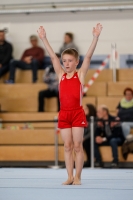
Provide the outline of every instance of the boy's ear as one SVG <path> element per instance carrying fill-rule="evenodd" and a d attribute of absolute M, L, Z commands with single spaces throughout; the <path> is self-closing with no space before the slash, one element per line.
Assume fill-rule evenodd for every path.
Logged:
<path fill-rule="evenodd" d="M 79 63 L 79 58 L 77 61 L 77 66 Z"/>

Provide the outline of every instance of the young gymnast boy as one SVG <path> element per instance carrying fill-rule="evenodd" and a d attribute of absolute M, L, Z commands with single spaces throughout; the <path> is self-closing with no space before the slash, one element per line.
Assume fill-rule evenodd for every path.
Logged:
<path fill-rule="evenodd" d="M 48 41 L 46 36 L 46 32 L 42 26 L 37 30 L 38 34 L 50 56 L 56 73 L 57 73 L 59 80 L 59 86 L 60 106 L 60 110 L 58 120 L 58 127 L 60 128 L 61 134 L 64 144 L 64 148 L 65 162 L 68 175 L 68 179 L 62 185 L 71 185 L 69 184 L 77 185 L 81 185 L 81 174 L 83 166 L 84 159 L 83 150 L 82 144 L 83 140 L 84 127 L 86 127 L 86 118 L 82 106 L 82 97 L 83 91 L 84 79 L 89 67 L 91 58 L 97 44 L 99 35 L 101 34 L 102 26 L 99 22 L 93 29 L 93 39 L 89 49 L 84 59 L 83 63 L 81 67 L 77 72 L 76 68 L 79 61 L 79 57 L 78 52 L 74 49 L 67 49 L 63 52 L 61 57 L 63 62 L 64 70 L 62 67 L 56 55 L 50 45 Z M 75 177 L 73 174 L 74 163 L 73 154 L 73 150 L 75 154 L 75 169 L 76 167 Z"/>

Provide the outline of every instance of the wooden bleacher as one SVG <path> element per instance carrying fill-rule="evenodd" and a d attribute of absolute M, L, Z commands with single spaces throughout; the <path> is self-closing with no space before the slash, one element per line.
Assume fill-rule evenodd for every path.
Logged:
<path fill-rule="evenodd" d="M 32 83 L 32 71 L 30 70 L 22 70 L 18 69 L 16 70 L 15 83 Z M 96 82 L 106 82 L 113 81 L 113 77 L 112 70 L 110 69 L 107 69 L 103 70 L 100 74 L 100 75 L 96 80 Z M 38 76 L 37 74 L 38 78 L 37 83 L 41 83 L 43 82 L 43 78 L 42 78 L 45 72 L 44 70 L 38 70 Z M 92 77 L 96 70 L 91 69 L 91 71 L 90 69 L 86 76 L 85 80 L 86 84 L 88 80 Z M 3 76 L 0 80 L 0 83 L 2 83 L 9 78 L 9 73 L 7 73 L 7 74 Z"/>
<path fill-rule="evenodd" d="M 112 162 L 112 152 L 111 147 L 107 146 L 101 146 L 100 148 L 100 152 L 102 156 L 102 161 L 105 162 Z M 130 153 L 130 155 L 129 153 L 126 161 L 125 161 L 122 155 L 121 148 L 119 145 L 118 149 L 118 153 L 119 161 L 122 162 L 133 162 L 133 154 Z"/>
<path fill-rule="evenodd" d="M 98 97 L 97 100 L 97 106 L 105 104 L 103 105 L 106 105 L 108 107 L 110 112 L 115 112 L 116 110 L 116 108 L 122 97 L 123 96 L 119 97 L 121 96 L 117 97 L 118 96 L 114 97 L 110 97 L 106 96 L 108 97 Z"/>
<path fill-rule="evenodd" d="M 121 97 L 123 96 L 123 92 L 126 87 L 128 87 L 133 88 L 133 82 L 117 82 L 115 83 L 109 82 L 107 85 L 108 88 L 107 89 L 108 93 L 107 91 L 107 96 L 112 97 L 122 96 Z"/>
<path fill-rule="evenodd" d="M 38 94 L 40 90 L 42 90 L 46 89 L 46 84 L 40 83 L 38 84 L 15 84 L 7 85 L 0 84 L 0 100 L 1 110 L 9 112 L 37 112 L 38 108 Z M 57 99 L 55 98 L 49 98 L 51 99 L 46 99 L 46 101 L 45 110 L 51 112 L 56 112 L 57 110 Z M 96 105 L 96 100 L 94 96 L 92 97 L 85 97 L 83 100 L 83 104 L 86 104 L 87 102 Z M 105 93 L 105 84 L 100 84 L 103 89 L 104 87 L 104 91 L 98 93 L 101 94 L 101 95 Z M 98 91 L 99 84 L 98 83 L 94 86 L 97 91 Z M 89 93 L 93 93 L 93 89 L 92 92 Z"/>
<path fill-rule="evenodd" d="M 112 82 L 113 80 L 113 74 L 111 69 L 106 69 L 104 70 L 103 70 L 95 81 L 96 82 L 107 82 L 105 83 L 109 82 Z M 96 70 L 91 69 L 90 71 L 89 69 L 85 79 L 85 83 L 87 83 L 89 79 L 91 79 L 93 75 L 96 71 Z"/>
<path fill-rule="evenodd" d="M 15 82 L 18 83 L 32 83 L 32 71 L 30 70 L 21 70 L 17 69 L 16 71 Z M 117 81 L 120 82 L 127 82 L 127 81 L 131 82 L 133 78 L 133 69 L 118 69 L 117 72 Z M 106 69 L 101 72 L 99 77 L 94 81 L 96 82 L 112 82 L 113 80 L 113 74 L 111 69 Z M 86 76 L 85 80 L 86 84 L 88 81 L 92 76 L 95 72 L 97 70 L 90 69 L 92 70 L 89 70 Z M 43 82 L 43 78 L 44 70 L 38 70 L 38 83 L 42 83 Z M 2 83 L 9 78 L 9 73 L 6 74 L 0 79 L 0 83 Z"/>
<path fill-rule="evenodd" d="M 13 112 L 37 112 L 38 108 L 38 103 L 37 98 L 30 97 L 28 98 L 24 97 L 26 98 L 0 98 L 0 102 L 2 111 Z M 56 101 L 58 100 L 55 98 L 51 98 L 53 99 L 46 99 L 45 111 L 54 112 L 58 111 L 57 110 Z"/>
<path fill-rule="evenodd" d="M 90 97 L 91 96 L 95 97 L 102 96 L 106 96 L 107 94 L 107 83 L 103 82 L 97 82 L 91 86 L 89 90 L 88 90 L 86 95 Z"/>
<path fill-rule="evenodd" d="M 58 116 L 56 98 L 46 99 L 45 110 L 47 111 L 44 113 L 37 113 L 38 101 L 38 92 L 46 88 L 46 84 L 43 83 L 42 78 L 44 70 L 38 70 L 38 80 L 36 84 L 32 84 L 32 72 L 29 70 L 25 71 L 17 70 L 16 77 L 16 84 L 8 85 L 2 84 L 4 80 L 8 79 L 8 74 L 0 80 L 0 102 L 1 108 L 3 112 L 0 113 L 0 119 L 8 121 L 19 121 L 23 120 L 29 122 L 33 120 L 53 120 L 55 116 Z M 54 142 L 55 126 L 53 122 L 49 123 L 32 123 L 33 129 L 27 129 L 9 130 L 8 127 L 12 125 L 9 123 L 3 123 L 4 129 L 0 129 L 0 162 L 7 161 L 54 161 L 55 157 L 54 152 Z M 117 70 L 117 78 L 118 82 L 113 83 L 113 79 L 112 70 L 106 70 L 102 71 L 100 75 L 96 80 L 96 81 L 87 92 L 87 96 L 83 98 L 83 105 L 90 103 L 96 106 L 103 104 L 107 105 L 111 113 L 115 114 L 116 108 L 119 102 L 123 95 L 124 88 L 129 87 L 133 87 L 133 69 L 123 69 L 121 70 Z M 102 156 L 104 162 L 108 162 L 112 161 L 111 147 L 100 147 L 100 149 Z M 63 143 L 59 134 L 59 146 L 58 150 L 59 156 L 59 161 L 64 161 L 64 156 Z M 95 71 L 96 70 L 89 70 L 85 80 L 85 84 L 91 78 Z M 121 152 L 121 148 L 119 146 L 119 158 L 120 162 L 125 162 L 122 156 Z M 133 162 L 133 154 L 129 154 L 128 158 L 126 162 Z M 24 125 L 24 123 L 12 123 L 13 126 L 18 126 L 22 128 Z"/>
<path fill-rule="evenodd" d="M 23 70 L 17 69 L 16 72 L 15 79 L 15 83 L 24 83 L 22 84 L 28 83 L 32 83 L 32 71 L 30 70 Z M 43 70 L 38 70 L 37 76 L 38 78 L 37 82 L 40 83 L 44 82 L 43 81 L 43 76 L 45 71 Z M 0 83 L 3 83 L 5 80 L 9 79 L 9 73 L 7 73 L 7 74 L 3 76 L 0 80 Z"/>
<path fill-rule="evenodd" d="M 28 121 L 26 122 L 35 121 L 51 120 L 55 120 L 53 119 L 58 116 L 58 113 L 56 112 L 47 112 L 43 113 L 35 112 L 21 112 L 21 114 L 16 112 L 17 113 L 5 112 L 1 112 L 0 115 L 0 119 L 2 119 L 4 121 L 13 121 L 11 122 L 18 121 L 16 122 L 21 121 Z M 55 126 L 53 122 L 48 122 L 50 123 L 32 123 L 32 124 L 35 129 L 42 128 L 52 128 L 52 130 Z M 20 126 L 21 129 L 23 127 L 25 123 L 3 123 L 3 128 L 7 128 L 7 127 L 12 125 L 13 127 L 13 125 Z"/>
<path fill-rule="evenodd" d="M 129 81 L 133 81 L 133 68 L 129 69 L 130 68 L 126 69 L 118 69 L 117 72 L 117 81 L 121 82 L 125 81 L 125 82 Z"/>
<path fill-rule="evenodd" d="M 5 129 L 1 129 L 0 132 L 0 161 L 29 161 L 54 161 L 55 158 L 54 149 L 55 124 L 52 122 L 48 123 L 32 123 L 32 125 L 35 129 L 21 129 L 24 127 L 25 123 L 4 123 L 3 125 Z M 31 121 L 54 120 L 55 117 L 57 117 L 58 113 L 52 113 L 54 112 L 50 113 L 20 113 L 0 113 L 0 118 L 1 118 L 5 121 L 21 121 L 21 120 L 29 122 Z M 17 130 L 9 130 L 9 126 L 14 126 L 15 124 L 17 128 Z M 60 145 L 61 143 L 61 138 L 60 140 Z"/>

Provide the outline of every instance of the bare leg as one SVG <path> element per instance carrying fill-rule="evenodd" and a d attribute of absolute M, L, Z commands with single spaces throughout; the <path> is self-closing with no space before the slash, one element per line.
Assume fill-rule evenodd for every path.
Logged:
<path fill-rule="evenodd" d="M 71 128 L 67 128 L 65 129 L 61 129 L 61 134 L 64 144 L 64 150 L 65 162 L 67 170 L 68 176 L 68 177 L 67 181 L 62 184 L 64 185 L 68 185 L 72 184 L 74 179 L 73 178 L 73 167 L 74 163 L 73 158 L 73 145 L 72 132 Z"/>
<path fill-rule="evenodd" d="M 76 173 L 74 179 L 73 185 L 80 185 L 81 183 L 81 174 L 83 166 L 84 159 L 83 148 L 82 144 L 83 140 L 83 138 L 84 128 L 80 127 L 73 127 L 72 130 L 73 139 L 74 145 L 74 149 L 76 158 L 75 159 L 76 169 Z"/>

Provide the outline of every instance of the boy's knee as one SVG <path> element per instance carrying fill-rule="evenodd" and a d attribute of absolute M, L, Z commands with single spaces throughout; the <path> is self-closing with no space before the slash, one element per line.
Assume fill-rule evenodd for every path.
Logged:
<path fill-rule="evenodd" d="M 81 143 L 74 143 L 74 151 L 77 153 L 81 151 L 82 150 L 82 146 Z"/>
<path fill-rule="evenodd" d="M 72 151 L 72 147 L 71 143 L 66 143 L 65 142 L 64 147 L 65 152 L 71 152 Z"/>

